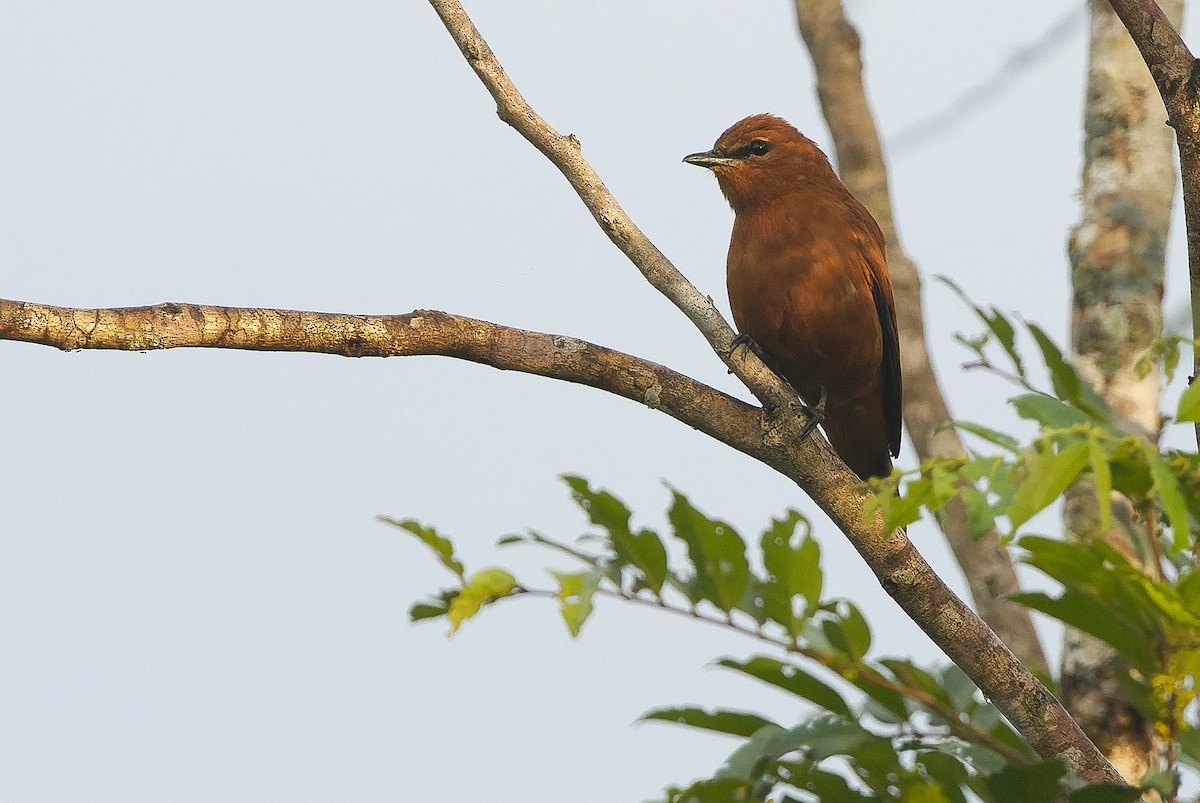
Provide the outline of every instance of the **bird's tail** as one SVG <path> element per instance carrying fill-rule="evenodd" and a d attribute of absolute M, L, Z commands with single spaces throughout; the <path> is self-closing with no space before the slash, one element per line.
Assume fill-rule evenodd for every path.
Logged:
<path fill-rule="evenodd" d="M 832 447 L 847 465 L 862 479 L 889 476 L 892 466 L 887 428 L 881 402 L 872 395 L 855 402 L 835 405 L 832 399 L 826 409 L 823 427 Z"/>

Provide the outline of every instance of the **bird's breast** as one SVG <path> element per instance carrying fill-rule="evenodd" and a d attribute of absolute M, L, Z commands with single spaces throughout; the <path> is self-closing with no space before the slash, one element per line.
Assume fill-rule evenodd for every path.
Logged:
<path fill-rule="evenodd" d="M 755 340 L 802 396 L 811 401 L 827 390 L 831 403 L 847 402 L 864 394 L 877 391 L 882 353 L 882 334 L 862 253 L 854 245 L 852 229 L 835 217 L 815 215 L 803 217 L 765 214 L 737 216 L 727 264 L 728 295 L 738 329 Z"/>

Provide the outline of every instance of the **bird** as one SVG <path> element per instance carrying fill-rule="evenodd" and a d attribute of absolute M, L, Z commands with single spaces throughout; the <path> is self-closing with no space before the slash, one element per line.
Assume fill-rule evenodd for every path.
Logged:
<path fill-rule="evenodd" d="M 727 260 L 727 290 L 734 321 L 741 335 L 756 344 L 769 365 L 793 387 L 804 404 L 815 412 L 834 451 L 861 479 L 889 476 L 901 441 L 902 376 L 894 297 L 886 260 L 886 243 L 877 222 L 839 179 L 826 156 L 815 144 L 784 119 L 770 114 L 755 114 L 736 123 L 719 136 L 712 150 L 686 155 L 684 162 L 710 169 L 735 214 Z"/>

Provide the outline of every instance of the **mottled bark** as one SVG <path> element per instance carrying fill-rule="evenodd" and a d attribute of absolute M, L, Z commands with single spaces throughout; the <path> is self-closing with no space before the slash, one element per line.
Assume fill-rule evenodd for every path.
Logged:
<path fill-rule="evenodd" d="M 1200 335 L 1200 90 L 1200 67 L 1178 32 L 1178 26 L 1154 0 L 1109 0 L 1110 4 L 1130 34 L 1151 74 L 1165 106 L 1168 123 L 1175 131 L 1182 181 L 1189 264 L 1191 316 L 1194 336 Z M 1194 375 L 1200 375 L 1200 349 L 1194 359 Z M 1195 426 L 1197 442 L 1200 447 L 1200 421 Z"/>
<path fill-rule="evenodd" d="M 1127 781 L 1136 784 L 1151 767 L 1157 751 L 1154 724 L 1146 720 L 1131 701 L 1120 679 L 1121 664 L 1112 648 L 1105 643 L 1075 628 L 1066 627 L 1063 638 L 1063 653 L 1059 686 L 1060 695 L 1071 714 Z M 1103 538 L 1120 551 L 1135 565 L 1150 566 L 1154 550 L 1148 550 L 1146 539 L 1138 536 L 1145 533 L 1146 523 L 1124 497 L 1114 493 L 1112 501 L 1112 524 L 1107 532 L 1100 530 L 1100 516 L 1094 489 L 1089 482 L 1081 482 L 1066 492 L 1063 512 L 1067 536 L 1071 539 Z"/>
<path fill-rule="evenodd" d="M 836 160 L 842 180 L 875 217 L 887 239 L 888 263 L 895 295 L 904 382 L 904 418 L 908 435 L 920 459 L 966 454 L 964 446 L 955 429 L 935 430 L 950 419 L 947 402 L 928 355 L 920 278 L 917 268 L 902 246 L 895 223 L 881 143 L 862 80 L 862 66 L 859 36 L 846 18 L 840 0 L 794 0 L 799 29 L 813 59 L 817 81 L 817 92 L 836 150 Z M 939 515 L 938 522 L 966 578 L 977 611 L 1027 666 L 1048 673 L 1048 664 L 1028 610 L 1007 600 L 1005 596 L 1020 589 L 1010 554 L 999 547 L 995 530 L 978 539 L 971 536 L 964 505 L 954 502 Z"/>
<path fill-rule="evenodd" d="M 1084 378 L 1103 396 L 1122 424 L 1155 439 L 1160 428 L 1159 408 L 1162 386 L 1158 373 L 1138 377 L 1133 364 L 1161 332 L 1165 249 L 1176 180 L 1166 109 L 1137 47 L 1107 0 L 1092 0 L 1087 93 L 1084 114 L 1084 164 L 1081 189 L 1082 215 L 1069 240 L 1072 287 L 1071 343 L 1074 363 Z M 1060 690 L 1070 711 L 1128 781 L 1137 782 L 1151 765 L 1155 753 L 1154 726 L 1140 715 L 1118 682 L 1119 663 L 1112 648 L 1070 627 L 1065 633 Z M 1125 500 L 1114 494 L 1112 526 L 1100 532 L 1096 497 L 1090 484 L 1082 483 L 1067 494 L 1063 517 L 1069 539 L 1104 538 L 1148 571 L 1157 571 L 1146 525 Z M 1160 7 L 1176 27 L 1182 18 L 1183 0 L 1165 0 Z"/>
<path fill-rule="evenodd" d="M 1132 367 L 1137 359 L 1161 332 L 1165 249 L 1176 180 L 1170 130 L 1165 124 L 1166 112 L 1151 77 L 1131 39 L 1106 0 L 1092 0 L 1087 94 L 1084 115 L 1084 163 L 1081 192 L 1082 218 L 1069 237 L 1073 297 L 1071 335 L 1076 367 L 1117 413 L 1152 438 L 1158 433 L 1161 383 L 1155 372 L 1139 379 Z M 1182 1 L 1163 2 L 1164 9 L 1177 25 L 1182 13 Z"/>

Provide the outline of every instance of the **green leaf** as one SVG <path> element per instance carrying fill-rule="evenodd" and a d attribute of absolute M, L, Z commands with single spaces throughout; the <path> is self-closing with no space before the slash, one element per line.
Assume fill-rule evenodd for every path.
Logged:
<path fill-rule="evenodd" d="M 1180 488 L 1178 480 L 1163 460 L 1155 447 L 1149 443 L 1144 443 L 1144 451 L 1156 491 L 1172 530 L 1174 550 L 1180 552 L 1189 548 L 1191 535 L 1188 514 L 1187 502 Z"/>
<path fill-rule="evenodd" d="M 1184 722 L 1177 735 L 1177 743 L 1181 753 L 1181 760 L 1193 768 L 1200 769 L 1200 732 L 1194 727 Z"/>
<path fill-rule="evenodd" d="M 838 604 L 843 634 L 846 640 L 846 647 L 852 661 L 857 662 L 861 661 L 869 651 L 872 639 L 869 626 L 859 609 L 850 600 L 842 600 Z"/>
<path fill-rule="evenodd" d="M 1025 766 L 1012 764 L 986 778 L 984 782 L 995 803 L 1054 803 L 1060 791 L 1060 783 L 1065 773 L 1065 768 L 1062 762 L 1057 759 L 1040 764 Z"/>
<path fill-rule="evenodd" d="M 1088 449 L 1088 458 L 1092 473 L 1100 517 L 1100 532 L 1107 532 L 1111 524 L 1111 516 L 1112 502 L 1111 498 L 1112 486 L 1112 474 L 1107 454 L 1101 441 L 1093 434 L 1087 439 Z"/>
<path fill-rule="evenodd" d="M 790 745 L 789 730 L 768 725 L 756 731 L 747 741 L 733 752 L 716 774 L 720 777 L 740 779 L 744 781 L 756 780 L 760 773 L 763 764 L 767 761 L 773 760 L 795 748 Z"/>
<path fill-rule="evenodd" d="M 1177 591 L 1186 606 L 1194 610 L 1200 610 L 1200 570 L 1194 568 L 1187 573 L 1180 576 L 1175 585 Z"/>
<path fill-rule="evenodd" d="M 878 718 L 885 721 L 891 720 L 897 723 L 907 722 L 910 714 L 909 702 L 905 697 L 891 687 L 878 684 L 868 675 L 857 672 L 846 677 L 849 682 L 866 694 L 869 699 L 869 705 L 877 706 L 879 710 L 870 712 Z"/>
<path fill-rule="evenodd" d="M 1153 647 L 1141 634 L 1141 629 L 1110 607 L 1099 602 L 1092 597 L 1074 588 L 1066 588 L 1060 597 L 1053 598 L 1042 592 L 1022 592 L 1008 595 L 1008 599 L 1042 612 L 1092 635 L 1114 647 L 1124 657 L 1144 672 L 1153 672 L 1155 664 Z"/>
<path fill-rule="evenodd" d="M 1176 587 L 1169 582 L 1148 577 L 1139 573 L 1132 574 L 1138 570 L 1132 568 L 1131 576 L 1141 585 L 1144 592 L 1157 610 L 1173 623 L 1193 631 L 1187 639 L 1189 647 L 1200 646 L 1200 610 L 1188 606 Z"/>
<path fill-rule="evenodd" d="M 651 710 L 640 717 L 639 721 L 661 721 L 718 733 L 748 738 L 765 726 L 781 729 L 779 725 L 759 715 L 750 712 L 719 709 L 710 711 L 696 707 L 665 707 Z"/>
<path fill-rule="evenodd" d="M 1086 383 L 1082 381 L 1077 371 L 1064 357 L 1061 351 L 1041 327 L 1027 322 L 1027 327 L 1037 343 L 1050 374 L 1053 387 L 1059 398 L 1068 402 L 1087 413 L 1096 420 L 1108 421 L 1107 403 Z"/>
<path fill-rule="evenodd" d="M 1105 570 L 1104 559 L 1094 550 L 1082 545 L 1036 535 L 1027 535 L 1020 539 L 1019 545 L 1029 553 L 1022 560 L 1066 585 L 1085 586 L 1093 582 Z"/>
<path fill-rule="evenodd" d="M 780 766 L 792 770 L 788 782 L 797 787 L 806 789 L 816 796 L 816 800 L 834 803 L 867 803 L 878 801 L 877 797 L 864 794 L 851 787 L 845 778 L 837 773 L 822 769 L 816 766 L 794 762 L 781 762 Z"/>
<path fill-rule="evenodd" d="M 987 494 L 972 486 L 968 485 L 961 488 L 961 496 L 966 508 L 970 532 L 973 538 L 978 539 L 995 528 L 994 511 Z"/>
<path fill-rule="evenodd" d="M 1087 465 L 1089 453 L 1087 441 L 1077 441 L 1064 447 L 1060 451 L 1031 454 L 1027 459 L 1028 474 L 1018 488 L 1008 509 L 1008 515 L 1013 532 L 1057 498 Z"/>
<path fill-rule="evenodd" d="M 1190 343 L 1191 339 L 1173 335 L 1170 335 L 1154 339 L 1144 353 L 1138 357 L 1134 365 L 1135 374 L 1138 379 L 1144 379 L 1154 370 L 1161 365 L 1168 383 L 1172 381 L 1179 364 L 1181 355 L 1181 346 L 1185 343 Z"/>
<path fill-rule="evenodd" d="M 951 754 L 934 750 L 923 750 L 916 753 L 915 763 L 924 770 L 926 776 L 938 784 L 947 799 L 960 803 L 965 803 L 966 799 L 961 790 L 965 786 L 970 785 L 971 777 L 967 769 L 959 758 Z"/>
<path fill-rule="evenodd" d="M 1010 402 L 1020 417 L 1037 422 L 1048 428 L 1067 429 L 1075 425 L 1088 423 L 1092 420 L 1084 413 L 1047 394 L 1030 393 L 1013 397 Z"/>
<path fill-rule="evenodd" d="M 730 778 L 714 778 L 701 780 L 694 783 L 682 790 L 673 790 L 668 800 L 672 803 L 734 803 L 738 801 L 745 801 L 749 803 L 755 803 L 746 797 L 748 782 L 738 778 Z"/>
<path fill-rule="evenodd" d="M 763 606 L 767 616 L 782 626 L 794 638 L 800 635 L 805 620 L 818 607 L 823 584 L 819 545 L 810 535 L 808 521 L 796 511 L 789 511 L 785 518 L 772 520 L 771 524 L 762 534 L 760 541 L 764 564 L 768 577 L 762 588 Z M 804 535 L 797 546 L 792 543 L 796 527 L 801 521 L 804 525 Z M 795 607 L 795 597 L 802 597 L 805 601 L 804 612 L 798 616 Z"/>
<path fill-rule="evenodd" d="M 426 527 L 412 519 L 399 520 L 384 516 L 378 516 L 378 520 L 390 525 L 409 532 L 433 550 L 440 563 L 455 574 L 460 580 L 464 580 L 464 567 L 454 554 L 454 548 L 450 539 L 442 536 L 432 527 Z"/>
<path fill-rule="evenodd" d="M 852 711 L 841 695 L 829 685 L 795 665 L 764 656 L 757 656 L 745 661 L 725 657 L 717 661 L 717 665 L 738 671 L 774 686 L 796 696 L 809 700 L 829 712 L 849 718 L 853 717 Z"/>
<path fill-rule="evenodd" d="M 450 603 L 448 613 L 451 624 L 450 634 L 455 633 L 461 624 L 478 613 L 483 606 L 511 593 L 517 586 L 515 578 L 506 570 L 499 568 L 488 568 L 475 572 L 465 584 L 460 592 Z"/>
<path fill-rule="evenodd" d="M 1109 783 L 1085 786 L 1072 792 L 1068 799 L 1070 803 L 1132 803 L 1141 799 L 1142 794 L 1141 790 L 1134 787 Z"/>
<path fill-rule="evenodd" d="M 1020 451 L 1020 442 L 1015 438 L 1005 433 L 989 428 L 977 423 L 960 420 L 952 420 L 949 425 L 957 429 L 970 433 L 992 444 L 1015 454 Z"/>
<path fill-rule="evenodd" d="M 1193 380 L 1181 395 L 1177 407 L 1175 418 L 1180 423 L 1200 421 L 1200 382 Z"/>
<path fill-rule="evenodd" d="M 577 637 L 582 626 L 593 610 L 593 597 L 601 578 L 601 574 L 595 570 L 576 573 L 567 573 L 551 572 L 560 584 L 557 597 L 560 601 L 560 611 L 571 637 Z"/>
<path fill-rule="evenodd" d="M 727 614 L 741 603 L 749 583 L 750 573 L 743 539 L 728 523 L 710 519 L 692 506 L 685 496 L 677 491 L 673 491 L 673 503 L 668 512 L 668 518 L 674 529 L 674 535 L 686 543 L 689 557 L 696 571 L 688 591 L 693 603 L 705 598 Z"/>
<path fill-rule="evenodd" d="M 966 674 L 961 668 L 954 664 L 949 664 L 941 672 L 940 683 L 951 706 L 956 710 L 962 712 L 967 712 L 978 704 L 976 696 L 977 686 Z"/>
<path fill-rule="evenodd" d="M 885 532 L 891 532 L 920 520 L 923 508 L 932 498 L 932 482 L 928 478 L 920 477 L 907 483 L 902 494 L 895 494 L 885 491 L 877 492 L 868 497 L 864 509 L 864 515 L 868 520 L 878 512 L 883 514 L 884 520 L 883 528 Z"/>
<path fill-rule="evenodd" d="M 1156 790 L 1164 799 L 1174 799 L 1179 789 L 1181 778 L 1176 768 L 1165 768 L 1151 767 L 1144 775 L 1139 782 L 1142 787 Z"/>
<path fill-rule="evenodd" d="M 885 744 L 856 722 L 832 716 L 825 716 L 816 718 L 789 729 L 786 736 L 777 741 L 776 748 L 782 750 L 777 756 L 798 750 L 804 751 L 811 760 L 818 761 L 837 755 L 850 755 L 863 746 L 874 744 Z"/>
<path fill-rule="evenodd" d="M 665 547 L 657 534 L 647 528 L 632 533 L 629 524 L 631 512 L 621 501 L 607 491 L 592 489 L 586 479 L 573 475 L 563 475 L 562 479 L 572 489 L 572 496 L 593 524 L 605 530 L 617 556 L 621 561 L 635 566 L 643 573 L 647 585 L 656 595 L 660 594 L 666 578 L 667 562 Z"/>
<path fill-rule="evenodd" d="M 879 662 L 884 666 L 905 686 L 926 692 L 938 700 L 948 703 L 949 699 L 946 691 L 935 676 L 906 659 L 890 658 L 884 658 Z"/>
<path fill-rule="evenodd" d="M 1114 490 L 1133 498 L 1143 497 L 1149 495 L 1154 485 L 1150 469 L 1145 458 L 1144 440 L 1130 436 L 1124 438 L 1109 450 L 1109 461 L 1112 474 Z"/>
<path fill-rule="evenodd" d="M 446 615 L 449 609 L 449 601 L 438 599 L 414 603 L 409 610 L 409 617 L 411 622 L 415 622 L 440 617 Z"/>
<path fill-rule="evenodd" d="M 958 285 L 946 277 L 939 275 L 937 279 L 954 291 L 959 297 L 976 315 L 986 326 L 999 343 L 1012 362 L 1017 373 L 1021 378 L 1025 378 L 1025 370 L 1020 356 L 1015 347 L 1015 330 L 1008 318 L 994 306 L 986 310 L 975 304 Z"/>

